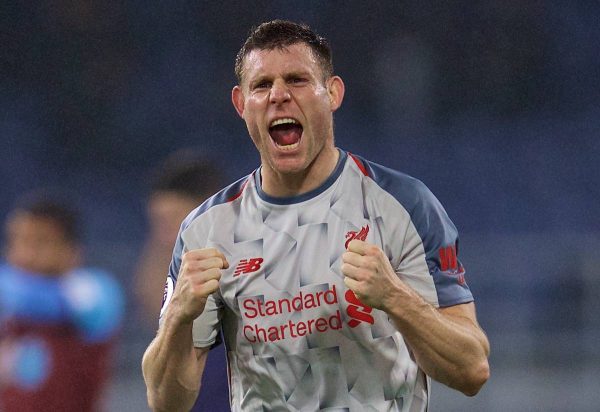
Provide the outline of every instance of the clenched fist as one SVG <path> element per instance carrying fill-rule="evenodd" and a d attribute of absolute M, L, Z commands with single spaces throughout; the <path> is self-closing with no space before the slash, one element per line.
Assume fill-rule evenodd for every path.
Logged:
<path fill-rule="evenodd" d="M 399 288 L 405 287 L 402 281 L 398 278 L 387 257 L 384 253 L 378 246 L 359 240 L 353 240 L 349 243 L 347 251 L 342 256 L 342 261 L 341 270 L 345 277 L 344 282 L 348 288 L 350 288 L 362 302 L 371 307 L 383 310 L 393 305 L 395 299 L 393 294 Z"/>
<path fill-rule="evenodd" d="M 176 316 L 184 323 L 191 322 L 199 316 L 204 310 L 208 296 L 218 289 L 221 275 L 221 269 L 227 269 L 229 265 L 224 255 L 218 250 L 214 248 L 199 249 L 191 250 L 182 255 L 182 260 L 178 278 L 170 305 L 170 310 L 176 311 Z"/>

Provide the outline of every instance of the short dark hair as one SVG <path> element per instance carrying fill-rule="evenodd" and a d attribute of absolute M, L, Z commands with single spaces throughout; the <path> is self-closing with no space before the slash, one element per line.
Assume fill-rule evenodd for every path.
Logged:
<path fill-rule="evenodd" d="M 219 168 L 211 161 L 197 151 L 189 149 L 185 149 L 174 152 L 170 155 L 155 169 L 150 188 L 152 193 L 159 192 L 174 192 L 191 198 L 200 201 L 205 197 L 214 193 L 221 189 L 223 182 L 223 177 Z"/>
<path fill-rule="evenodd" d="M 307 25 L 284 20 L 273 20 L 252 28 L 248 37 L 236 56 L 235 67 L 235 73 L 240 85 L 242 81 L 244 59 L 253 49 L 266 50 L 281 49 L 299 43 L 304 43 L 308 45 L 319 62 L 325 79 L 333 75 L 333 64 L 331 50 L 329 45 L 326 39 L 316 33 Z"/>
<path fill-rule="evenodd" d="M 82 236 L 81 231 L 80 214 L 79 210 L 69 202 L 61 195 L 44 190 L 38 190 L 27 193 L 19 198 L 16 202 L 13 208 L 12 213 L 22 212 L 36 217 L 50 220 L 58 225 L 63 234 L 66 241 L 74 245 L 80 244 Z"/>

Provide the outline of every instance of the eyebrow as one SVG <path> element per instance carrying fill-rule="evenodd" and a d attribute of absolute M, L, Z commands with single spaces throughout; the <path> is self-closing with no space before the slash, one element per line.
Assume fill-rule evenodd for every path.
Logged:
<path fill-rule="evenodd" d="M 301 77 L 311 77 L 310 73 L 307 71 L 293 71 L 284 75 L 284 79 L 288 80 L 286 79 Z"/>
<path fill-rule="evenodd" d="M 283 77 L 286 81 L 292 78 L 302 77 L 311 78 L 309 71 L 303 70 L 295 70 L 284 74 Z M 261 75 L 253 79 L 248 79 L 249 86 L 252 86 L 256 84 L 261 83 L 265 81 L 272 81 L 273 76 L 267 75 Z"/>

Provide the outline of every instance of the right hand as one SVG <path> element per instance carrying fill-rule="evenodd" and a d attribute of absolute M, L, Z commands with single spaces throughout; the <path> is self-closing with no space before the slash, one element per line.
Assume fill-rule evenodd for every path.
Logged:
<path fill-rule="evenodd" d="M 177 316 L 183 322 L 193 322 L 204 310 L 208 296 L 219 288 L 219 280 L 221 276 L 221 269 L 227 269 L 229 265 L 224 255 L 218 250 L 214 248 L 199 249 L 191 250 L 183 254 L 179 274 L 176 285 L 170 305 L 171 309 L 176 310 Z"/>

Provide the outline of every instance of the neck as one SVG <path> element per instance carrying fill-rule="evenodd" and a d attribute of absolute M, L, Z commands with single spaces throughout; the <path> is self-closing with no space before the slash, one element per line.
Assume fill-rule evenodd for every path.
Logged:
<path fill-rule="evenodd" d="M 269 195 L 275 197 L 288 197 L 301 195 L 311 191 L 321 186 L 334 170 L 337 164 L 339 157 L 339 152 L 336 147 L 332 146 L 323 150 L 319 156 L 305 169 L 299 172 L 293 173 L 279 173 L 263 165 L 261 172 L 262 183 L 261 183 L 263 191 Z"/>

